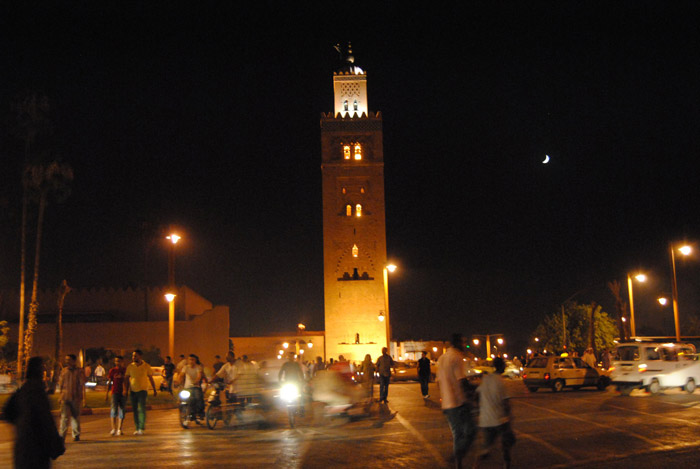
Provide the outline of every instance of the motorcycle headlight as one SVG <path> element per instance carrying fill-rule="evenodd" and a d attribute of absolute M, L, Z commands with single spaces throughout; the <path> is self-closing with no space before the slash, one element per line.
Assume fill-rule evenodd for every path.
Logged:
<path fill-rule="evenodd" d="M 190 395 L 190 392 L 187 390 L 182 390 L 179 394 L 179 396 L 181 400 L 185 400 L 189 399 Z"/>
<path fill-rule="evenodd" d="M 280 396 L 284 401 L 291 402 L 296 399 L 300 397 L 299 387 L 295 384 L 291 383 L 285 383 L 281 388 L 280 392 Z"/>

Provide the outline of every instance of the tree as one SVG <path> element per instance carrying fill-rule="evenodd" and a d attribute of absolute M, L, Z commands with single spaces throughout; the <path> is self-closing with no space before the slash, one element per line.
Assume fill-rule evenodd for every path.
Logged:
<path fill-rule="evenodd" d="M 38 300 L 38 289 L 41 243 L 45 209 L 50 197 L 60 203 L 70 195 L 70 185 L 73 179 L 73 170 L 68 164 L 55 160 L 46 165 L 39 164 L 29 166 L 25 172 L 25 178 L 31 191 L 38 204 L 37 227 L 36 234 L 32 293 L 27 325 L 24 340 L 24 348 L 25 354 L 23 358 L 26 363 L 29 359 L 32 352 L 34 335 L 37 326 Z"/>
<path fill-rule="evenodd" d="M 56 321 L 56 333 L 55 342 L 53 376 L 51 384 L 53 385 L 51 387 L 53 391 L 58 383 L 59 374 L 61 370 L 61 363 L 63 340 L 63 336 L 62 319 L 64 303 L 66 295 L 72 290 L 68 285 L 66 280 L 64 279 L 60 288 L 59 298 L 57 302 L 58 310 Z"/>
<path fill-rule="evenodd" d="M 51 126 L 48 116 L 50 108 L 48 97 L 34 92 L 29 92 L 21 96 L 13 102 L 13 109 L 16 115 L 16 123 L 15 132 L 24 142 L 24 168 L 26 169 L 30 164 L 38 136 L 47 133 Z M 27 224 L 29 197 L 29 190 L 23 177 L 22 217 L 21 226 L 21 251 L 19 317 L 19 334 L 17 360 L 17 376 L 21 379 L 22 375 L 24 334 L 25 303 L 26 249 Z"/>
<path fill-rule="evenodd" d="M 593 347 L 598 350 L 613 347 L 616 334 L 615 323 L 602 308 L 594 303 L 587 305 L 570 302 L 564 305 L 563 312 L 559 312 L 546 316 L 543 322 L 534 330 L 533 337 L 538 337 L 540 349 L 558 353 L 571 349 L 582 350 L 589 346 L 590 334 L 593 334 L 592 339 Z M 566 331 L 566 345 L 564 341 L 564 331 Z M 592 325 L 590 319 L 592 315 Z"/>

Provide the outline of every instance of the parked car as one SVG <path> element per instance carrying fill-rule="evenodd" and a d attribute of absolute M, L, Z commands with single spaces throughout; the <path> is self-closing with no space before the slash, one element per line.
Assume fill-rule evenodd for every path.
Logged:
<path fill-rule="evenodd" d="M 611 369 L 611 376 L 612 382 L 623 395 L 629 395 L 633 389 L 644 389 L 655 395 L 663 389 L 673 387 L 679 387 L 692 394 L 700 381 L 700 364 L 695 348 L 692 344 L 684 344 L 649 342 L 633 342 L 618 345 L 615 352 Z"/>
<path fill-rule="evenodd" d="M 578 389 L 587 386 L 593 386 L 603 391 L 611 382 L 607 372 L 588 366 L 581 358 L 564 356 L 548 356 L 533 358 L 525 368 L 522 376 L 525 384 L 529 391 L 535 392 L 542 387 L 546 387 L 557 393 L 567 387 Z"/>
<path fill-rule="evenodd" d="M 406 381 L 410 380 L 414 381 L 418 381 L 418 365 L 417 361 L 395 361 L 395 372 L 392 376 L 391 381 Z M 436 371 L 437 368 L 435 363 L 431 362 L 431 368 L 430 381 L 435 381 Z"/>
<path fill-rule="evenodd" d="M 522 370 L 521 367 L 517 366 L 511 361 L 506 361 L 505 363 L 506 367 L 502 375 L 504 377 L 512 379 L 519 378 L 521 377 Z M 476 366 L 476 370 L 480 373 L 493 373 L 496 369 L 490 365 L 490 360 L 488 365 L 480 365 Z"/>

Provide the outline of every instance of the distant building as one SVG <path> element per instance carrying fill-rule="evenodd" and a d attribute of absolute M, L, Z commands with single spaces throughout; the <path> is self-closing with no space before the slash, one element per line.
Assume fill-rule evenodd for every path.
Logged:
<path fill-rule="evenodd" d="M 91 288 L 71 290 L 65 298 L 63 313 L 63 353 L 77 353 L 81 350 L 103 347 L 122 354 L 129 353 L 138 347 L 149 349 L 153 347 L 160 348 L 162 358 L 168 354 L 168 304 L 164 297 L 167 288 Z M 224 355 L 228 350 L 229 320 L 229 306 L 216 306 L 188 287 L 182 286 L 176 288 L 175 311 L 175 355 L 196 353 L 205 364 L 212 364 L 216 355 Z M 55 290 L 40 291 L 39 300 L 38 328 L 34 343 L 33 355 L 54 356 L 59 291 Z M 10 341 L 17 342 L 17 331 L 19 311 L 19 292 L 3 291 L 0 295 L 0 320 L 7 320 L 11 326 Z"/>
<path fill-rule="evenodd" d="M 335 109 L 333 113 L 323 114 L 321 120 L 324 273 L 324 291 L 326 356 L 336 358 L 341 355 L 350 360 L 359 361 L 368 353 L 375 359 L 381 352 L 381 348 L 388 345 L 390 332 L 386 318 L 384 277 L 383 272 L 387 262 L 386 243 L 382 117 L 380 113 L 373 113 L 368 110 L 366 73 L 354 63 L 354 58 L 349 47 L 345 62 L 333 75 Z"/>
<path fill-rule="evenodd" d="M 319 356 L 325 360 L 324 347 L 324 331 L 297 331 L 286 333 L 276 333 L 260 336 L 239 336 L 230 338 L 236 357 L 246 355 L 252 360 L 260 362 L 264 360 L 284 360 L 287 352 L 293 351 L 305 361 L 314 361 Z"/>

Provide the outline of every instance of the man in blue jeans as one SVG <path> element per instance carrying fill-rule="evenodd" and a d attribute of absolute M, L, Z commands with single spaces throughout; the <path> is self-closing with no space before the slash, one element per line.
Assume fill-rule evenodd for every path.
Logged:
<path fill-rule="evenodd" d="M 476 433 L 476 428 L 472 414 L 474 410 L 474 387 L 467 380 L 465 369 L 464 339 L 461 334 L 453 334 L 451 341 L 451 346 L 438 360 L 437 380 L 442 402 L 442 409 L 448 421 L 453 437 L 453 448 L 455 460 L 455 467 L 459 469 L 463 468 L 463 461 L 474 440 Z"/>
<path fill-rule="evenodd" d="M 395 366 L 393 359 L 388 353 L 388 349 L 385 346 L 382 350 L 382 354 L 378 359 L 376 363 L 376 367 L 379 378 L 380 389 L 379 390 L 379 402 L 388 403 L 387 396 L 388 398 L 388 389 L 392 371 Z"/>

